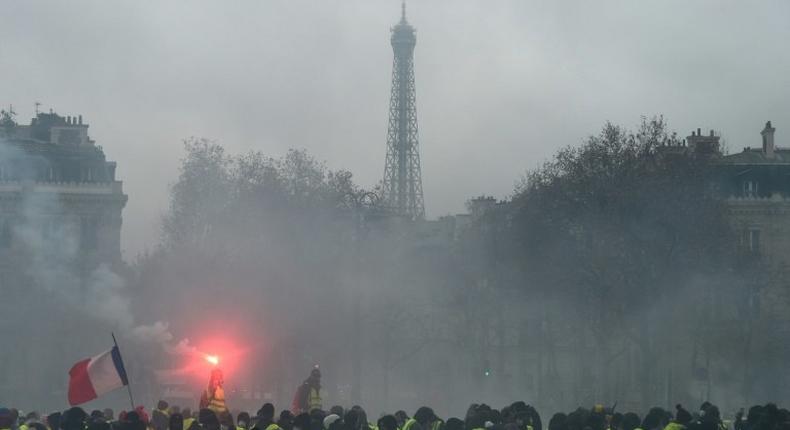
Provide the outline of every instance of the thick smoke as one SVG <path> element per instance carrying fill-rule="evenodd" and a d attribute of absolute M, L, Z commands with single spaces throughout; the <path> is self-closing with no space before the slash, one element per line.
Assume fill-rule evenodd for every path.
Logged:
<path fill-rule="evenodd" d="M 346 171 L 331 171 L 301 150 L 275 159 L 259 153 L 233 155 L 208 140 L 190 140 L 165 218 L 161 244 L 129 266 L 99 265 L 82 274 L 73 264 L 80 256 L 79 233 L 66 222 L 61 230 L 43 229 L 37 214 L 59 210 L 60 201 L 47 195 L 24 200 L 24 217 L 13 232 L 25 246 L 17 255 L 25 260 L 25 278 L 17 282 L 11 303 L 34 303 L 47 318 L 30 325 L 20 305 L 7 314 L 19 329 L 13 340 L 34 354 L 33 361 L 8 353 L 0 357 L 33 378 L 4 380 L 9 386 L 30 388 L 17 402 L 62 408 L 65 370 L 77 360 L 108 347 L 108 332 L 118 332 L 140 404 L 178 393 L 171 401 L 193 407 L 207 376 L 189 366 L 209 352 L 231 358 L 225 370 L 231 407 L 254 410 L 269 399 L 281 407 L 289 404 L 295 388 L 316 364 L 321 367 L 328 405 L 361 403 L 373 414 L 430 405 L 441 415 L 457 414 L 473 401 L 501 405 L 522 399 L 546 411 L 567 410 L 582 405 L 618 403 L 623 409 L 641 410 L 647 405 L 692 404 L 708 398 L 730 410 L 746 401 L 781 399 L 780 383 L 768 380 L 782 368 L 781 333 L 771 329 L 770 320 L 755 318 L 754 293 L 743 286 L 763 282 L 755 272 L 742 279 L 686 250 L 665 261 L 654 245 L 671 236 L 662 233 L 671 220 L 692 231 L 701 224 L 684 225 L 667 202 L 640 188 L 616 187 L 609 201 L 620 202 L 630 190 L 647 218 L 635 219 L 628 207 L 620 225 L 599 214 L 579 224 L 594 232 L 587 241 L 558 241 L 552 220 L 566 220 L 567 209 L 550 206 L 552 192 L 502 204 L 484 197 L 470 202 L 469 214 L 419 224 L 388 215 L 385 208 L 363 204 L 363 191 Z M 645 272 L 666 274 L 649 289 L 637 290 Z M 748 398 L 740 369 L 762 384 Z M 630 239 L 656 254 L 620 252 Z M 516 237 L 511 225 L 531 219 L 525 237 Z M 531 244 L 532 255 L 518 254 L 513 248 L 520 239 Z M 118 406 L 123 399 L 108 397 L 95 404 Z M 687 192 L 682 208 L 692 208 L 696 194 Z M 754 354 L 760 356 L 759 364 L 748 364 Z M 729 326 L 734 320 L 754 327 Z M 216 350 L 200 351 L 208 341 Z"/>
<path fill-rule="evenodd" d="M 9 251 L 5 277 L 0 278 L 8 306 L 3 308 L 6 325 L 10 330 L 10 344 L 19 345 L 21 349 L 4 349 L 0 359 L 12 367 L 18 366 L 19 371 L 10 372 L 7 381 L 10 392 L 22 393 L 20 401 L 38 405 L 61 407 L 69 366 L 78 360 L 100 352 L 112 345 L 111 333 L 115 331 L 121 342 L 132 341 L 135 350 L 130 351 L 130 357 L 135 357 L 137 349 L 161 348 L 171 354 L 193 354 L 195 349 L 185 340 L 176 342 L 166 322 L 158 321 L 151 324 L 141 324 L 134 314 L 127 280 L 119 271 L 124 270 L 124 265 L 103 263 L 93 267 L 83 264 L 80 242 L 79 218 L 71 218 L 63 200 L 55 193 L 36 193 L 22 192 L 20 204 L 15 207 L 16 212 L 6 214 L 3 219 L 11 222 L 11 232 L 14 242 L 13 254 Z M 44 161 L 6 142 L 0 142 L 0 166 L 13 166 L 22 172 L 31 172 Z M 10 186 L 32 184 L 33 178 L 16 182 L 6 182 Z M 63 351 L 53 360 L 47 360 L 57 348 Z M 40 359 L 30 359 L 31 354 Z"/>

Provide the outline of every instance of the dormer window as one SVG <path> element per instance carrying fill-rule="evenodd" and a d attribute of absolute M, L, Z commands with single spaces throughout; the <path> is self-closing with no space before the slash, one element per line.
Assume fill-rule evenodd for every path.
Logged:
<path fill-rule="evenodd" d="M 748 197 L 753 197 L 757 196 L 758 192 L 758 183 L 755 181 L 748 180 L 750 181 L 743 181 L 742 186 L 743 196 Z"/>

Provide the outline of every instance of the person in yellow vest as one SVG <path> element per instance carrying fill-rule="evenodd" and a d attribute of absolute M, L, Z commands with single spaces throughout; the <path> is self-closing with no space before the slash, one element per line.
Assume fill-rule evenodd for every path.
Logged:
<path fill-rule="evenodd" d="M 402 410 L 399 410 L 395 412 L 394 417 L 396 418 L 397 424 L 397 429 L 400 430 L 405 426 L 405 424 L 410 418 L 406 412 Z"/>
<path fill-rule="evenodd" d="M 257 421 L 253 429 L 254 430 L 282 430 L 281 427 L 274 422 L 274 414 L 275 410 L 273 405 L 270 403 L 265 403 L 257 413 Z"/>
<path fill-rule="evenodd" d="M 190 408 L 184 408 L 182 412 L 183 422 L 183 430 L 190 430 L 192 426 L 196 423 L 196 419 L 192 416 L 192 412 Z"/>
<path fill-rule="evenodd" d="M 170 416 L 169 409 L 169 403 L 163 400 L 159 400 L 156 407 L 151 414 L 151 425 L 154 430 L 167 430 L 169 426 L 169 420 Z"/>
<path fill-rule="evenodd" d="M 225 401 L 225 396 L 223 387 L 224 383 L 223 375 L 220 369 L 213 369 L 212 371 L 207 389 L 202 393 L 200 401 L 200 408 L 203 409 L 207 408 L 213 411 L 218 416 L 223 412 L 228 411 Z"/>
<path fill-rule="evenodd" d="M 693 419 L 692 414 L 688 410 L 684 409 L 681 404 L 677 404 L 676 407 L 675 419 L 668 424 L 666 426 L 664 430 L 685 430 L 688 425 L 690 424 Z"/>
<path fill-rule="evenodd" d="M 432 424 L 438 419 L 431 408 L 427 407 L 420 407 L 415 413 L 413 418 L 406 421 L 401 430 L 431 430 Z"/>
<path fill-rule="evenodd" d="M 322 400 L 320 392 L 321 388 L 321 373 L 317 365 L 312 371 L 310 375 L 296 391 L 292 405 L 292 411 L 294 415 L 298 415 L 302 413 L 309 413 L 314 410 L 322 410 Z"/>
<path fill-rule="evenodd" d="M 382 417 L 377 421 L 377 426 L 379 430 L 399 430 L 397 419 L 394 415 L 386 415 Z M 463 430 L 462 428 L 459 430 Z"/>

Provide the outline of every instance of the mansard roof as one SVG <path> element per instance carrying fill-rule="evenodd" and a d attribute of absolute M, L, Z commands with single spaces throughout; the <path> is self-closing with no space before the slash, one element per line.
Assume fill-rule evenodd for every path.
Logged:
<path fill-rule="evenodd" d="M 773 165 L 790 164 L 790 149 L 776 148 L 773 153 L 773 157 L 768 157 L 762 148 L 750 148 L 746 147 L 742 152 L 726 155 L 720 159 L 720 163 L 734 165 Z"/>

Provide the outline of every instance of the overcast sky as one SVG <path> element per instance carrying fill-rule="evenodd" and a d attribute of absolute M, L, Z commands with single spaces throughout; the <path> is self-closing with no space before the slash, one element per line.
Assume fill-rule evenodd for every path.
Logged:
<path fill-rule="evenodd" d="M 21 123 L 30 120 L 36 101 L 64 115 L 83 115 L 92 136 L 118 164 L 118 175 L 131 199 L 124 213 L 123 247 L 127 258 L 156 243 L 161 215 L 166 210 L 168 188 L 176 178 L 182 138 L 197 136 L 218 140 L 234 153 L 258 150 L 280 156 L 290 147 L 305 148 L 332 168 L 351 169 L 361 185 L 372 186 L 382 178 L 392 57 L 388 29 L 399 19 L 399 0 L 119 1 L 4 1 L 0 15 L 0 104 L 13 104 Z M 560 147 L 581 142 L 584 137 L 597 132 L 606 120 L 634 128 L 642 115 L 662 114 L 683 137 L 697 127 L 719 130 L 732 150 L 760 144 L 759 132 L 767 119 L 777 128 L 777 144 L 790 147 L 790 1 L 646 1 L 409 0 L 408 19 L 418 29 L 415 66 L 426 209 L 429 217 L 463 211 L 465 199 L 482 193 L 505 199 L 525 170 L 539 164 Z"/>

